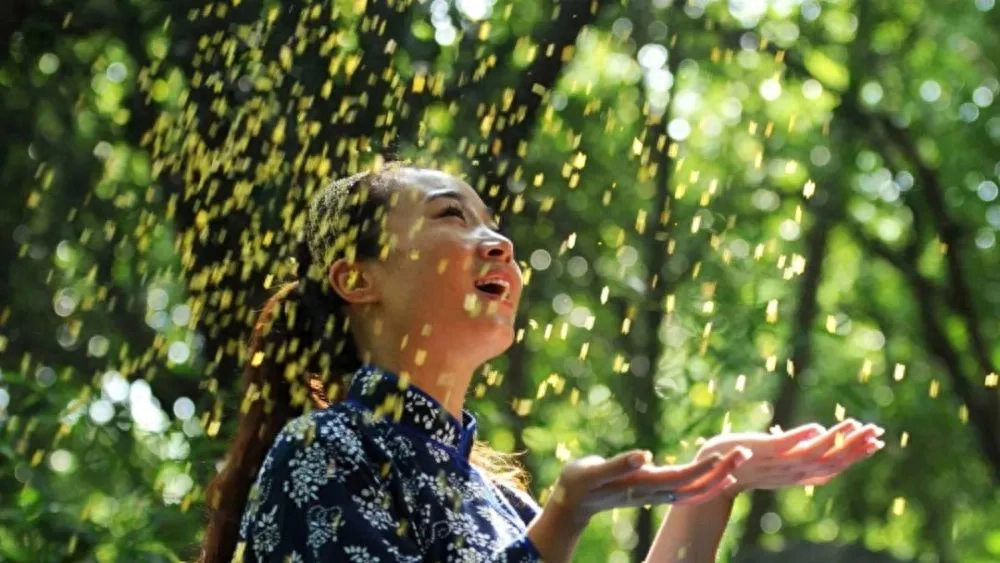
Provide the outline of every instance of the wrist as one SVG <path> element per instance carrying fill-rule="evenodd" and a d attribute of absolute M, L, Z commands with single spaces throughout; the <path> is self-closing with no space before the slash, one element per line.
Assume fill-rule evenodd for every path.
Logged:
<path fill-rule="evenodd" d="M 736 484 L 725 490 L 723 490 L 716 500 L 726 504 L 731 508 L 732 506 L 740 495 L 748 490 L 740 485 Z"/>
<path fill-rule="evenodd" d="M 546 504 L 540 516 L 545 519 L 547 527 L 557 533 L 562 537 L 575 540 L 581 536 L 584 529 L 588 526 L 592 516 L 576 506 L 563 503 L 551 499 Z"/>
<path fill-rule="evenodd" d="M 547 563 L 570 562 L 574 551 L 584 529 L 589 521 L 589 517 L 572 508 L 550 498 L 543 509 L 528 526 L 527 535 L 541 556 L 542 560 Z"/>

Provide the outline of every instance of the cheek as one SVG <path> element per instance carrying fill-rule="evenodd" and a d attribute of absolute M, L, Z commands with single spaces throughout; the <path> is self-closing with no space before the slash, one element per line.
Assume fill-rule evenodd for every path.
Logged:
<path fill-rule="evenodd" d="M 443 284 L 448 285 L 460 281 L 464 282 L 470 280 L 476 263 L 473 249 L 457 240 L 439 239 L 415 249 L 416 253 L 411 255 L 412 268 L 419 271 L 418 277 L 425 280 L 436 280 Z"/>

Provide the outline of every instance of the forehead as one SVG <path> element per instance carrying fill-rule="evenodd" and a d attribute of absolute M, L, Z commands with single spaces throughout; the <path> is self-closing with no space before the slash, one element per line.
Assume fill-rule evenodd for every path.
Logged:
<path fill-rule="evenodd" d="M 400 186 L 398 203 L 404 205 L 416 203 L 442 196 L 449 199 L 456 199 L 466 203 L 475 209 L 481 209 L 485 207 L 478 193 L 464 181 L 450 174 L 436 170 L 404 168 L 393 173 L 393 177 L 399 182 Z"/>

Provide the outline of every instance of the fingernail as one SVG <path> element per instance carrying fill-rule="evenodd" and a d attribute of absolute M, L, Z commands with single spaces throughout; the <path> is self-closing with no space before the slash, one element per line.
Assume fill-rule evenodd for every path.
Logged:
<path fill-rule="evenodd" d="M 630 465 L 635 468 L 641 467 L 647 463 L 652 456 L 651 452 L 647 451 L 642 451 L 631 454 L 629 458 Z"/>
<path fill-rule="evenodd" d="M 874 435 L 877 437 L 881 436 L 885 434 L 885 429 L 881 427 L 876 427 L 876 429 Z"/>
<path fill-rule="evenodd" d="M 737 467 L 745 463 L 751 459 L 753 455 L 752 451 L 747 448 L 741 447 L 736 449 L 735 458 L 734 462 Z"/>
<path fill-rule="evenodd" d="M 886 444 L 882 441 L 878 440 L 871 439 L 873 440 L 869 440 L 866 450 L 867 453 L 873 453 L 882 449 Z"/>

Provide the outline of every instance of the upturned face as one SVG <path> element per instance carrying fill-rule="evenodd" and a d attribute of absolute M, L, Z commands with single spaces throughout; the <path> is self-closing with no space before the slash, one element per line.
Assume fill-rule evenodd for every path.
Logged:
<path fill-rule="evenodd" d="M 515 317 L 523 286 L 522 273 L 515 259 L 512 242 L 497 231 L 492 214 L 472 187 L 454 176 L 435 170 L 404 168 L 391 172 L 394 185 L 383 227 L 388 249 L 379 259 L 357 263 L 361 270 L 354 276 L 364 279 L 362 296 L 368 311 L 377 317 L 374 326 L 408 338 L 429 351 L 442 350 L 467 355 L 470 363 L 482 363 L 504 352 L 513 342 Z"/>

